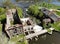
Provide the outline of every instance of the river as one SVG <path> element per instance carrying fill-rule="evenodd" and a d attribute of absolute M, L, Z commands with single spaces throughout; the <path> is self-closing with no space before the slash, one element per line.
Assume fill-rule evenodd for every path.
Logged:
<path fill-rule="evenodd" d="M 34 39 L 29 42 L 29 44 L 60 44 L 60 32 L 55 32 L 54 30 L 52 35 L 51 33 L 51 35 L 47 33 L 39 36 L 38 40 L 37 41 Z M 28 3 L 23 2 L 25 3 L 20 2 L 16 4 L 18 6 L 22 8 L 23 9 L 27 8 L 31 3 L 27 2 Z M 52 2 L 50 3 L 57 5 L 59 5 L 60 7 L 60 2 L 56 0 L 52 0 Z M 14 3 L 16 3 L 15 0 L 10 0 Z M 47 0 L 43 0 L 47 2 L 49 1 Z M 0 0 L 1 3 L 3 1 L 1 0 Z"/>
<path fill-rule="evenodd" d="M 34 39 L 29 41 L 31 42 L 28 43 L 33 44 L 60 44 L 60 32 L 55 32 L 54 30 L 53 34 L 49 35 L 51 34 L 45 33 L 45 34 L 38 36 L 40 37 L 36 39 L 39 39 L 37 41 Z"/>

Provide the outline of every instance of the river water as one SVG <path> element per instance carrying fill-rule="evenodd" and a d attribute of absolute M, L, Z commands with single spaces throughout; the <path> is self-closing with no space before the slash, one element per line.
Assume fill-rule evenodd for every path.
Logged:
<path fill-rule="evenodd" d="M 51 33 L 51 35 L 47 33 L 43 35 L 40 35 L 38 39 L 37 37 L 38 40 L 37 41 L 34 39 L 29 41 L 31 42 L 28 43 L 33 44 L 60 44 L 60 32 L 56 32 L 54 31 L 52 35 Z"/>
<path fill-rule="evenodd" d="M 55 32 L 54 30 L 52 35 L 51 33 L 51 35 L 47 33 L 43 35 L 40 35 L 37 41 L 34 39 L 29 42 L 29 44 L 60 44 L 60 32 Z M 24 9 L 30 5 L 31 3 L 28 2 L 28 3 L 23 2 L 25 3 L 19 2 L 20 3 L 16 4 L 18 6 L 23 8 L 21 9 Z M 50 3 L 57 5 L 59 5 L 60 7 L 60 2 L 56 0 L 52 0 L 52 2 Z M 10 0 L 14 3 L 16 3 L 15 0 Z M 44 1 L 48 2 L 48 0 L 42 0 Z M 0 2 L 4 1 L 5 0 L 0 0 Z M 40 0 L 40 1 L 41 1 L 41 0 Z"/>

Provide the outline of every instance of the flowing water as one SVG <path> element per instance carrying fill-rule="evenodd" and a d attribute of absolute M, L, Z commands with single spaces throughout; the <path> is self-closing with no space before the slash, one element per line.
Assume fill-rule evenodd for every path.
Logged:
<path fill-rule="evenodd" d="M 29 42 L 31 44 L 60 44 L 60 32 L 56 32 L 54 30 L 52 35 L 47 34 L 47 33 L 43 35 L 40 35 L 37 41 L 34 39 Z M 23 8 L 21 9 L 24 9 L 28 7 L 31 3 L 30 2 L 24 3 L 26 2 L 19 2 L 17 5 L 15 1 L 16 0 L 10 0 L 18 6 Z M 50 3 L 57 5 L 59 5 L 60 7 L 60 2 L 57 0 L 52 0 L 52 2 Z M 48 2 L 48 0 L 39 0 L 41 1 L 39 2 L 44 1 Z M 4 1 L 5 0 L 0 0 L 0 2 Z"/>

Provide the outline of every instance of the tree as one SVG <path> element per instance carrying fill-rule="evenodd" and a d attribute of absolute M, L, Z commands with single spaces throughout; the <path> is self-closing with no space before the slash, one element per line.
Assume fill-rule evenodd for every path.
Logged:
<path fill-rule="evenodd" d="M 32 16 L 37 16 L 39 12 L 38 6 L 34 5 L 30 6 L 28 9 L 28 13 L 32 13 L 34 15 Z"/>
<path fill-rule="evenodd" d="M 33 5 L 28 8 L 28 13 L 32 15 L 37 17 L 37 16 L 41 18 L 43 17 L 43 13 L 42 12 L 39 8 L 39 5 Z"/>
<path fill-rule="evenodd" d="M 4 13 L 5 13 L 5 9 L 1 7 L 0 8 L 0 15 Z"/>
<path fill-rule="evenodd" d="M 40 1 L 38 0 L 33 0 L 35 3 Z"/>

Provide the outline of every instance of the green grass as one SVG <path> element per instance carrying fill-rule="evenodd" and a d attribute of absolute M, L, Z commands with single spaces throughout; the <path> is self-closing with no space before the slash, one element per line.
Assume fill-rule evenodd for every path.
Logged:
<path fill-rule="evenodd" d="M 16 44 L 28 44 L 28 42 L 25 38 L 24 41 L 17 42 Z"/>
<path fill-rule="evenodd" d="M 24 37 L 24 35 L 22 33 L 21 35 L 17 35 L 11 38 L 11 41 L 15 41 L 16 42 L 20 40 L 20 39 Z M 18 36 L 18 37 L 17 38 L 17 36 Z"/>
<path fill-rule="evenodd" d="M 10 40 L 11 42 L 15 42 L 17 44 L 28 44 L 27 40 L 25 39 L 23 34 L 19 35 L 17 35 L 11 38 Z M 17 36 L 18 36 L 18 37 L 17 38 Z M 22 38 L 22 39 L 21 40 L 21 38 Z"/>
<path fill-rule="evenodd" d="M 59 17 L 60 16 L 60 12 L 56 11 L 56 13 Z"/>

